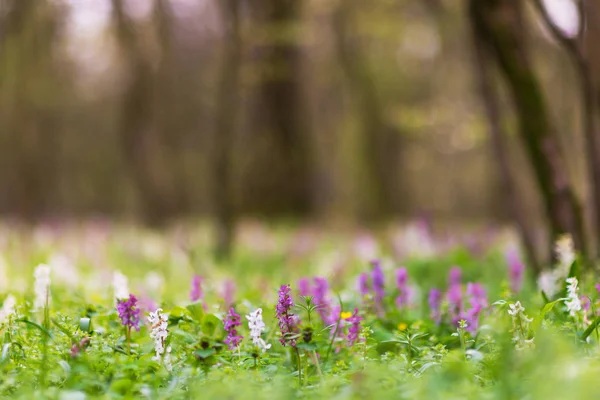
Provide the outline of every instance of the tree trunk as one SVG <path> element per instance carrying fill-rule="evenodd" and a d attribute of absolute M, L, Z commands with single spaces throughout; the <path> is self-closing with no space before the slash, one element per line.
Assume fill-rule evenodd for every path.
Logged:
<path fill-rule="evenodd" d="M 535 236 L 524 209 L 511 171 L 506 142 L 506 135 L 502 128 L 503 117 L 501 111 L 498 92 L 494 85 L 494 78 L 488 60 L 489 55 L 477 32 L 475 26 L 471 25 L 473 48 L 473 67 L 476 78 L 478 92 L 481 99 L 487 120 L 489 133 L 500 176 L 500 182 L 505 204 L 509 205 L 510 213 L 513 221 L 517 226 L 521 241 L 530 265 L 537 276 L 541 271 L 541 266 L 537 257 L 535 243 Z"/>
<path fill-rule="evenodd" d="M 562 154 L 552 130 L 541 89 L 531 65 L 525 41 L 524 23 L 522 13 L 522 2 L 518 0 L 470 0 L 470 13 L 475 31 L 490 49 L 508 86 L 518 119 L 518 131 L 524 143 L 544 204 L 552 240 L 565 233 L 571 233 L 577 247 L 582 253 L 586 254 L 584 232 L 580 208 L 572 186 L 568 179 Z"/>
<path fill-rule="evenodd" d="M 307 117 L 302 88 L 300 35 L 299 30 L 302 19 L 302 10 L 305 2 L 301 0 L 256 0 L 249 3 L 253 13 L 258 34 L 263 39 L 253 52 L 259 56 L 259 81 L 255 92 L 258 98 L 258 107 L 253 114 L 260 119 L 257 142 L 267 145 L 264 156 L 260 159 L 248 189 L 251 193 L 254 212 L 270 215 L 300 215 L 310 213 L 313 207 L 311 194 L 312 172 L 310 167 L 309 140 Z"/>
<path fill-rule="evenodd" d="M 240 31 L 239 0 L 222 0 L 221 5 L 222 18 L 225 29 L 225 34 L 223 40 L 224 45 L 218 91 L 216 127 L 214 141 L 213 164 L 213 204 L 215 216 L 216 240 L 215 256 L 219 259 L 230 257 L 235 225 L 235 213 L 231 189 L 231 171 L 232 163 L 231 150 L 237 119 L 239 105 L 238 100 L 240 93 L 239 86 L 242 45 Z"/>
<path fill-rule="evenodd" d="M 355 5 L 351 2 L 341 2 L 334 14 L 334 24 L 337 55 L 349 86 L 357 101 L 361 128 L 361 138 L 364 145 L 363 152 L 366 158 L 361 160 L 365 171 L 365 186 L 362 192 L 364 198 L 358 218 L 367 221 L 381 218 L 399 210 L 400 206 L 395 195 L 399 186 L 398 180 L 400 174 L 393 167 L 396 163 L 400 142 L 400 135 L 398 131 L 387 123 L 379 96 L 365 59 L 359 47 L 353 44 L 351 30 L 355 23 Z"/>

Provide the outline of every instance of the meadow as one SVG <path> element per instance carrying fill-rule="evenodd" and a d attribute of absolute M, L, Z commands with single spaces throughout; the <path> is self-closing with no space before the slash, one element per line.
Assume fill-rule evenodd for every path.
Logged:
<path fill-rule="evenodd" d="M 567 236 L 556 243 L 557 264 L 534 280 L 509 233 L 494 231 L 432 235 L 423 224 L 414 224 L 376 234 L 331 232 L 314 228 L 290 228 L 248 223 L 238 232 L 236 252 L 229 261 L 213 261 L 209 232 L 205 227 L 185 226 L 158 233 L 131 226 L 94 221 L 78 224 L 58 223 L 41 225 L 34 229 L 5 224 L 0 227 L 0 339 L 0 394 L 1 398 L 45 399 L 218 399 L 360 399 L 530 399 L 597 398 L 600 387 L 600 350 L 597 282 L 592 273 L 584 272 Z"/>

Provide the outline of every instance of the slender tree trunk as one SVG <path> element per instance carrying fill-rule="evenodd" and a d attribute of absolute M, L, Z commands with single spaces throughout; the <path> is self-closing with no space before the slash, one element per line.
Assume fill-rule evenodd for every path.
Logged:
<path fill-rule="evenodd" d="M 568 233 L 572 235 L 578 249 L 585 255 L 586 251 L 581 211 L 572 186 L 568 179 L 562 154 L 552 130 L 541 89 L 530 63 L 526 43 L 522 13 L 522 2 L 518 0 L 470 0 L 470 13 L 475 31 L 489 47 L 509 88 L 517 116 L 519 133 L 524 143 L 544 203 L 551 234 L 551 240 L 555 240 L 558 235 Z"/>
<path fill-rule="evenodd" d="M 172 210 L 167 193 L 163 189 L 160 181 L 152 174 L 153 162 L 151 150 L 153 143 L 153 133 L 152 114 L 154 90 L 153 73 L 151 62 L 143 52 L 136 36 L 134 23 L 126 14 L 122 0 L 112 0 L 113 12 L 118 38 L 124 52 L 131 76 L 124 97 L 124 102 L 121 117 L 121 135 L 123 155 L 128 166 L 138 195 L 139 203 L 144 221 L 152 226 L 161 226 L 170 215 Z"/>
<path fill-rule="evenodd" d="M 363 166 L 366 173 L 363 203 L 359 218 L 363 220 L 370 220 L 377 219 L 399 210 L 399 205 L 395 195 L 396 189 L 400 186 L 398 182 L 399 176 L 398 172 L 392 167 L 396 162 L 400 145 L 400 133 L 386 122 L 382 105 L 366 61 L 360 48 L 353 44 L 353 38 L 351 32 L 355 23 L 355 5 L 351 1 L 340 3 L 333 17 L 337 54 L 349 86 L 358 104 L 358 109 L 361 126 L 361 136 L 366 157 L 363 161 Z"/>
<path fill-rule="evenodd" d="M 591 71 L 585 54 L 584 43 L 589 40 L 587 30 L 583 28 L 585 14 L 581 2 L 579 5 L 581 24 L 579 35 L 572 38 L 565 35 L 553 22 L 541 0 L 535 0 L 535 4 L 545 24 L 555 39 L 563 48 L 572 60 L 577 73 L 580 86 L 583 110 L 583 126 L 585 142 L 585 148 L 590 180 L 590 196 L 589 206 L 586 210 L 591 218 L 589 227 L 592 234 L 594 249 L 590 251 L 597 254 L 599 237 L 598 232 L 600 225 L 600 140 L 596 123 L 597 103 L 594 92 L 594 86 Z"/>
<path fill-rule="evenodd" d="M 260 79 L 256 91 L 260 108 L 257 113 L 262 118 L 258 141 L 269 144 L 269 157 L 259 161 L 260 167 L 260 176 L 256 176 L 250 187 L 253 199 L 260 213 L 280 215 L 291 214 L 306 214 L 312 211 L 313 205 L 311 194 L 312 173 L 310 164 L 308 124 L 306 120 L 307 116 L 302 88 L 300 30 L 304 0 L 257 0 L 250 3 L 256 26 L 264 40 L 256 49 L 255 54 L 259 55 Z"/>
<path fill-rule="evenodd" d="M 217 109 L 216 130 L 214 139 L 213 168 L 213 205 L 215 214 L 216 244 L 215 251 L 217 258 L 226 258 L 230 255 L 234 233 L 235 221 L 235 213 L 231 189 L 231 171 L 232 163 L 231 150 L 237 119 L 239 105 L 238 100 L 240 93 L 239 86 L 242 45 L 241 41 L 240 28 L 239 0 L 221 0 L 221 8 L 223 23 L 225 29 L 224 44 L 217 102 Z"/>
<path fill-rule="evenodd" d="M 482 101 L 489 128 L 489 132 L 500 175 L 501 190 L 505 199 L 505 204 L 509 205 L 510 213 L 513 221 L 517 226 L 521 241 L 532 269 L 537 276 L 541 270 L 541 266 L 537 257 L 535 245 L 535 236 L 517 190 L 510 166 L 508 151 L 505 140 L 506 135 L 502 128 L 503 118 L 499 101 L 499 94 L 493 83 L 494 79 L 488 60 L 485 45 L 479 37 L 476 29 L 472 25 L 473 54 L 474 52 L 473 63 L 479 95 Z"/>

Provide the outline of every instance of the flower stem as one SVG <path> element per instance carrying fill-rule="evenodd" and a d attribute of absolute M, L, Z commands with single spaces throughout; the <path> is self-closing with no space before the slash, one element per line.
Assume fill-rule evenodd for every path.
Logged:
<path fill-rule="evenodd" d="M 294 347 L 294 348 L 296 352 L 298 369 L 298 379 L 299 387 L 302 387 L 302 369 L 301 358 L 300 353 L 297 347 Z"/>
<path fill-rule="evenodd" d="M 129 355 L 131 355 L 130 346 L 130 339 L 131 333 L 130 335 L 131 329 L 131 327 L 127 326 L 126 330 L 127 346 L 127 351 Z"/>
<path fill-rule="evenodd" d="M 315 350 L 313 350 L 311 354 L 312 354 L 314 364 L 315 364 L 317 371 L 318 374 L 321 380 L 323 380 L 323 375 L 320 366 L 317 354 Z"/>

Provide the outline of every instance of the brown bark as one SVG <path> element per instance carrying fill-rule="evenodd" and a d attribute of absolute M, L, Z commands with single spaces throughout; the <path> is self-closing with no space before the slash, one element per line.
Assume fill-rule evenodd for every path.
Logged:
<path fill-rule="evenodd" d="M 503 118 L 499 101 L 499 94 L 494 84 L 494 78 L 485 45 L 481 40 L 475 27 L 472 24 L 473 58 L 473 65 L 478 93 L 482 101 L 492 145 L 500 176 L 501 191 L 506 203 L 509 207 L 511 216 L 518 229 L 521 241 L 530 265 L 537 276 L 541 270 L 541 265 L 537 257 L 535 245 L 535 236 L 519 195 L 510 165 L 506 140 L 506 135 L 502 127 Z"/>
<path fill-rule="evenodd" d="M 354 43 L 356 38 L 352 37 L 351 30 L 355 23 L 355 5 L 351 2 L 341 2 L 333 17 L 337 55 L 348 84 L 358 104 L 358 110 L 360 114 L 361 132 L 366 157 L 363 161 L 363 166 L 366 172 L 366 180 L 368 184 L 364 189 L 370 193 L 366 194 L 359 217 L 367 221 L 380 218 L 400 209 L 399 202 L 395 195 L 399 186 L 398 180 L 400 174 L 393 168 L 400 144 L 400 133 L 385 120 L 384 109 L 361 48 Z"/>
<path fill-rule="evenodd" d="M 143 219 L 147 223 L 154 226 L 163 225 L 173 212 L 172 200 L 165 189 L 164 184 L 153 172 L 156 167 L 157 160 L 152 157 L 156 154 L 157 141 L 155 127 L 152 121 L 155 89 L 154 74 L 151 60 L 143 50 L 136 34 L 134 23 L 125 12 L 122 0 L 112 0 L 114 22 L 120 44 L 122 48 L 129 74 L 129 81 L 124 97 L 124 101 L 121 116 L 121 135 L 123 156 L 127 164 L 136 189 Z"/>
<path fill-rule="evenodd" d="M 254 50 L 254 54 L 258 54 L 260 74 L 256 90 L 258 109 L 254 111 L 255 117 L 260 116 L 259 128 L 257 141 L 268 144 L 268 153 L 258 161 L 259 167 L 256 172 L 257 176 L 247 180 L 250 184 L 248 190 L 251 194 L 255 207 L 254 212 L 270 215 L 302 215 L 311 212 L 313 207 L 311 193 L 312 171 L 310 167 L 309 140 L 307 117 L 302 88 L 301 65 L 301 53 L 299 29 L 302 19 L 304 0 L 257 0 L 249 3 L 254 19 L 255 26 L 263 40 Z"/>
<path fill-rule="evenodd" d="M 216 240 L 216 246 L 215 251 L 217 258 L 226 258 L 230 256 L 234 232 L 235 220 L 235 212 L 231 190 L 232 180 L 231 172 L 232 162 L 231 148 L 236 126 L 239 105 L 238 100 L 240 93 L 239 83 L 242 46 L 240 31 L 240 13 L 238 0 L 223 0 L 221 4 L 222 19 L 225 30 L 223 40 L 224 46 L 217 98 L 217 109 L 216 128 L 214 140 L 213 167 L 213 204 L 215 216 Z"/>
<path fill-rule="evenodd" d="M 563 48 L 572 60 L 578 76 L 582 100 L 584 133 L 586 155 L 590 179 L 590 202 L 588 211 L 591 217 L 590 226 L 594 240 L 594 246 L 598 251 L 598 229 L 600 225 L 600 140 L 596 123 L 597 103 L 594 92 L 594 86 L 589 62 L 586 56 L 586 50 L 583 45 L 589 41 L 588 34 L 582 35 L 586 30 L 580 28 L 580 32 L 577 37 L 571 38 L 562 33 L 560 29 L 554 25 L 541 0 L 535 0 L 535 4 L 545 24 L 555 39 Z M 583 27 L 585 14 L 581 3 L 579 3 L 580 18 Z"/>
<path fill-rule="evenodd" d="M 523 142 L 543 200 L 551 234 L 551 240 L 555 240 L 558 235 L 566 233 L 572 234 L 577 247 L 582 253 L 586 253 L 581 211 L 572 186 L 567 177 L 564 160 L 556 139 L 553 134 L 542 91 L 530 63 L 526 40 L 522 10 L 522 2 L 518 0 L 470 0 L 470 14 L 476 34 L 485 42 L 494 58 L 508 86 L 517 116 L 519 134 Z"/>

